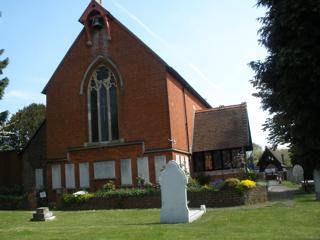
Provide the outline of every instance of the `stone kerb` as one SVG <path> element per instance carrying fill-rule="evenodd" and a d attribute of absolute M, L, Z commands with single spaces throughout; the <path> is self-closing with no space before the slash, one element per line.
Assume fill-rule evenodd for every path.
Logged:
<path fill-rule="evenodd" d="M 202 216 L 205 212 L 205 206 L 201 204 L 201 210 L 197 210 L 189 211 L 187 204 L 187 187 L 188 179 L 186 175 L 176 162 L 172 160 L 167 164 L 165 168 L 160 175 L 159 181 L 161 188 L 161 201 L 162 205 L 160 213 L 160 223 L 188 223 L 194 221 Z"/>

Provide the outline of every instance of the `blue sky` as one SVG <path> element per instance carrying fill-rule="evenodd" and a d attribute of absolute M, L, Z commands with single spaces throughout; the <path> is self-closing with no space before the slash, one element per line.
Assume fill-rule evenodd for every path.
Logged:
<path fill-rule="evenodd" d="M 254 75 L 253 71 L 248 67 L 248 63 L 253 60 L 262 59 L 266 56 L 266 50 L 258 44 L 257 30 L 261 27 L 256 18 L 264 16 L 265 10 L 256 8 L 256 0 L 231 0 L 227 1 L 209 0 L 117 0 L 103 0 L 103 6 L 108 10 L 186 79 L 212 106 L 235 104 L 247 101 L 253 141 L 263 146 L 267 144 L 265 139 L 267 135 L 261 130 L 261 126 L 268 114 L 262 111 L 259 100 L 251 96 L 254 90 L 249 81 Z M 82 28 L 78 20 L 88 4 L 90 0 L 57 0 L 53 1 L 35 0 L 14 0 L 6 1 L 2 0 L 0 4 L 2 15 L 0 19 L 0 48 L 4 48 L 5 52 L 1 59 L 8 56 L 11 62 L 4 72 L 4 76 L 9 77 L 10 83 L 3 98 L 0 102 L 0 110 L 8 109 L 12 113 L 33 102 L 45 103 L 45 96 L 40 93 Z"/>

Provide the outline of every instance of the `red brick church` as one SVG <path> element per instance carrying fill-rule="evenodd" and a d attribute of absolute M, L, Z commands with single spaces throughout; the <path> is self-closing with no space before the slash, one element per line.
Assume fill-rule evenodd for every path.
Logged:
<path fill-rule="evenodd" d="M 83 189 L 96 190 L 108 180 L 114 180 L 117 186 L 136 186 L 138 177 L 152 183 L 157 183 L 160 172 L 167 161 L 174 159 L 187 171 L 192 173 L 203 172 L 209 176 L 236 174 L 240 165 L 239 156 L 245 156 L 245 152 L 251 149 L 252 145 L 246 104 L 213 108 L 180 75 L 97 2 L 92 0 L 79 21 L 84 27 L 70 48 L 45 87 L 43 91 L 47 99 L 47 107 L 46 120 L 22 152 L 23 166 L 23 183 L 26 188 L 34 187 L 39 188 L 46 187 L 50 197 L 55 192 L 64 189 L 74 190 Z"/>

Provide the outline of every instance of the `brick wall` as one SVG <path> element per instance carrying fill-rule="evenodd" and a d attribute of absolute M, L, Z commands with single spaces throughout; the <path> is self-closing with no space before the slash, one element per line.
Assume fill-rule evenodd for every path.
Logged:
<path fill-rule="evenodd" d="M 188 193 L 187 196 L 189 202 L 188 206 L 191 208 L 200 208 L 200 205 L 205 204 L 207 208 L 238 206 L 242 205 L 262 203 L 267 201 L 267 192 L 265 187 L 256 187 L 243 195 L 231 190 L 220 191 L 218 192 L 196 192 Z M 118 199 L 94 198 L 85 203 L 76 203 L 66 209 L 73 210 L 79 210 L 102 209 L 127 209 L 136 208 L 140 209 L 153 208 L 161 208 L 161 197 L 160 193 L 154 195 L 142 197 L 130 197 L 122 199 Z"/>
<path fill-rule="evenodd" d="M 207 109 L 202 103 L 186 90 L 184 86 L 172 76 L 169 74 L 167 74 L 168 103 L 169 104 L 170 120 L 171 134 L 171 138 L 175 138 L 176 143 L 173 147 L 176 149 L 181 150 L 186 152 L 190 152 L 190 148 L 192 145 L 192 136 L 193 132 L 194 112 L 200 109 Z"/>
<path fill-rule="evenodd" d="M 19 187 L 22 183 L 22 163 L 21 156 L 15 151 L 1 151 L 0 154 L 0 186 L 4 186 L 9 187 L 15 185 L 19 185 Z"/>
<path fill-rule="evenodd" d="M 23 184 L 25 191 L 29 191 L 35 188 L 35 169 L 42 168 L 44 174 L 43 178 L 44 182 L 44 185 L 46 185 L 46 123 L 44 122 L 40 127 L 36 133 L 28 144 L 28 145 L 24 150 L 22 154 L 23 168 L 22 176 L 23 180 Z"/>
<path fill-rule="evenodd" d="M 110 21 L 112 38 L 107 47 L 103 45 L 88 47 L 86 43 L 87 39 L 83 30 L 68 52 L 48 84 L 46 89 L 47 99 L 47 119 L 48 159 L 65 159 L 68 148 L 83 146 L 88 140 L 87 86 L 90 74 L 84 83 L 84 90 L 81 96 L 80 91 L 81 84 L 86 71 L 93 60 L 100 55 L 111 60 L 118 68 L 123 80 L 123 86 L 118 88 L 119 137 L 125 141 L 144 141 L 146 149 L 163 148 L 172 147 L 168 141 L 170 136 L 165 75 L 165 67 L 146 47 L 115 21 Z M 104 34 L 103 30 L 98 34 Z"/>

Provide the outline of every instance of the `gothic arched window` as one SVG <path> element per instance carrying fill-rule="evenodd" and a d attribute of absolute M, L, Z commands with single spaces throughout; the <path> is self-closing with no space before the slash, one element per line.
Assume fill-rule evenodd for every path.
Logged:
<path fill-rule="evenodd" d="M 117 81 L 115 76 L 113 72 L 109 69 L 104 66 L 101 66 L 96 69 L 91 78 L 88 87 L 89 116 L 90 142 L 100 142 L 116 140 L 119 138 L 118 129 L 118 115 L 117 92 Z"/>

